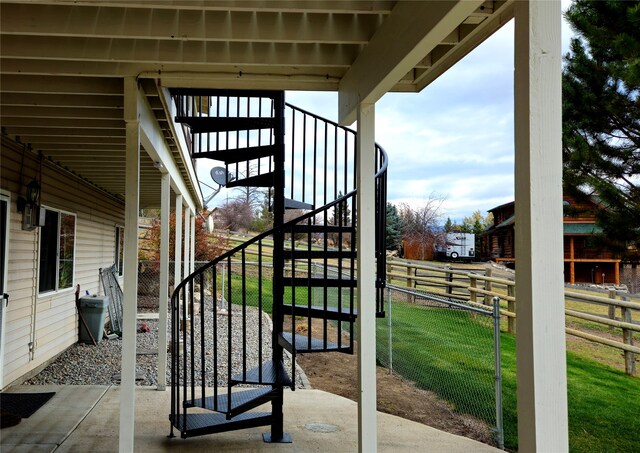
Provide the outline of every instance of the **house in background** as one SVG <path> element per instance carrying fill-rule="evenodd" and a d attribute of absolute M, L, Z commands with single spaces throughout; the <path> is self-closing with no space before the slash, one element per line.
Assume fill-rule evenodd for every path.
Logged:
<path fill-rule="evenodd" d="M 596 223 L 594 211 L 596 204 L 592 201 L 578 203 L 570 197 L 563 195 L 563 204 L 564 210 L 563 227 L 564 278 L 566 283 L 620 284 L 620 259 L 616 257 L 614 253 L 599 245 L 595 235 L 601 234 L 602 230 Z M 515 202 L 510 202 L 488 210 L 494 215 L 494 224 L 479 236 L 480 251 L 483 259 L 489 259 L 506 265 L 510 267 L 515 267 L 516 258 L 515 241 Z"/>
<path fill-rule="evenodd" d="M 0 18 L 0 123 L 3 129 L 1 194 L 2 294 L 6 293 L 0 309 L 0 373 L 6 386 L 35 370 L 75 341 L 78 333 L 72 286 L 98 292 L 98 269 L 116 261 L 122 231 L 124 318 L 136 319 L 138 216 L 141 208 L 160 208 L 162 217 L 160 287 L 168 289 L 169 211 L 176 210 L 176 235 L 175 256 L 185 255 L 185 267 L 176 266 L 174 278 L 180 281 L 193 267 L 195 213 L 204 205 L 190 155 L 193 150 L 181 124 L 175 122 L 176 108 L 171 89 L 309 90 L 339 92 L 337 113 L 341 125 L 358 124 L 357 191 L 358 293 L 359 373 L 358 436 L 360 451 L 376 451 L 375 316 L 368 308 L 375 302 L 374 201 L 375 103 L 388 91 L 420 93 L 502 26 L 515 19 L 515 201 L 520 221 L 516 237 L 520 252 L 517 280 L 521 302 L 517 305 L 518 331 L 518 422 L 521 451 L 564 451 L 568 449 L 565 339 L 562 300 L 561 111 L 560 2 L 457 0 L 433 2 L 387 1 L 140 1 L 104 1 L 3 0 Z M 135 450 L 135 324 L 124 323 L 119 439 L 120 452 Z M 34 229 L 34 217 L 22 227 L 26 210 L 18 211 L 19 198 L 45 211 Z M 165 342 L 168 298 L 161 296 L 160 343 Z M 40 195 L 27 198 L 27 188 L 34 178 L 40 186 Z M 166 356 L 159 348 L 159 380 L 164 378 Z M 558 199 L 558 204 L 544 205 L 547 199 Z"/>

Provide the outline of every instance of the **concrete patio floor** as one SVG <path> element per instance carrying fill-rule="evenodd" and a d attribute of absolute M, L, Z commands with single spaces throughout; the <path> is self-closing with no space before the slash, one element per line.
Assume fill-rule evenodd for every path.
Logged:
<path fill-rule="evenodd" d="M 229 452 L 357 452 L 357 405 L 350 400 L 318 390 L 285 391 L 285 429 L 293 438 L 292 444 L 267 444 L 262 442 L 262 434 L 268 427 L 255 428 L 186 439 L 168 438 L 170 397 L 169 390 L 162 392 L 150 387 L 136 387 L 135 452 L 202 452 L 206 451 Z M 67 386 L 51 385 L 47 386 L 17 386 L 10 388 L 9 392 L 56 392 L 53 398 L 34 414 L 16 426 L 3 429 L 0 433 L 1 452 L 5 453 L 44 452 L 116 452 L 118 448 L 119 408 L 119 386 Z M 382 452 L 412 452 L 421 451 L 454 453 L 459 452 L 494 452 L 501 451 L 490 446 L 391 415 L 378 413 L 378 450 Z"/>

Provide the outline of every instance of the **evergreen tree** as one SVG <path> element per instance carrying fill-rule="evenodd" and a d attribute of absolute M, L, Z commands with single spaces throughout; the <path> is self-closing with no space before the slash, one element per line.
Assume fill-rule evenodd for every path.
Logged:
<path fill-rule="evenodd" d="M 449 216 L 447 219 L 447 220 L 444 225 L 444 229 L 445 233 L 451 233 L 453 230 L 454 224 L 451 220 Z"/>
<path fill-rule="evenodd" d="M 402 222 L 398 214 L 397 208 L 393 204 L 388 202 L 387 204 L 386 227 L 386 250 L 399 250 L 401 245 Z"/>
<path fill-rule="evenodd" d="M 599 202 L 601 208 L 596 214 L 598 223 L 604 230 L 603 238 L 620 252 L 631 254 L 635 247 L 635 259 L 640 245 L 640 190 L 638 177 L 640 169 L 640 1 L 610 1 L 576 0 L 565 15 L 578 36 L 571 40 L 571 52 L 566 55 L 563 73 L 563 128 L 564 192 L 580 200 L 591 197 Z"/>

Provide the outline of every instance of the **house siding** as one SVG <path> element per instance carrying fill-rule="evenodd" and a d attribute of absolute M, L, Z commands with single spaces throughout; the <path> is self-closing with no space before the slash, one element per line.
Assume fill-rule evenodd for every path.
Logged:
<path fill-rule="evenodd" d="M 6 312 L 3 377 L 3 388 L 16 381 L 56 356 L 78 340 L 78 320 L 75 305 L 74 287 L 38 296 L 38 255 L 40 227 L 28 232 L 21 229 L 22 214 L 17 212 L 16 200 L 20 194 L 20 177 L 23 158 L 22 146 L 2 137 L 1 188 L 11 195 L 10 212 L 8 282 L 7 288 L 10 298 Z M 40 203 L 45 207 L 71 213 L 76 216 L 74 284 L 81 284 L 81 292 L 100 293 L 99 278 L 99 269 L 113 264 L 115 253 L 115 226 L 124 224 L 124 203 L 94 187 L 72 174 L 47 161 L 41 163 L 36 154 L 26 150 L 22 172 L 23 185 L 28 183 L 36 175 L 41 181 L 41 192 Z"/>

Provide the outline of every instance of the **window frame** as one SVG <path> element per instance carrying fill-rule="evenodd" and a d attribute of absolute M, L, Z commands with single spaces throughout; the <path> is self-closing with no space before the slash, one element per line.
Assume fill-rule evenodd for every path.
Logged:
<path fill-rule="evenodd" d="M 55 288 L 42 291 L 40 289 L 41 261 L 42 247 L 42 239 L 43 237 L 41 227 L 39 231 L 38 246 L 38 257 L 37 266 L 38 270 L 37 275 L 38 275 L 37 288 L 39 297 L 51 295 L 67 291 L 73 291 L 76 282 L 75 278 L 76 268 L 77 246 L 77 226 L 78 216 L 76 213 L 60 209 L 49 207 L 44 205 L 40 206 L 46 210 L 44 214 L 46 217 L 46 211 L 56 212 L 58 215 L 58 220 L 56 228 L 56 239 L 55 272 Z M 69 287 L 59 288 L 60 280 L 60 247 L 62 214 L 74 217 L 73 234 L 73 254 L 72 267 L 71 284 Z"/>

